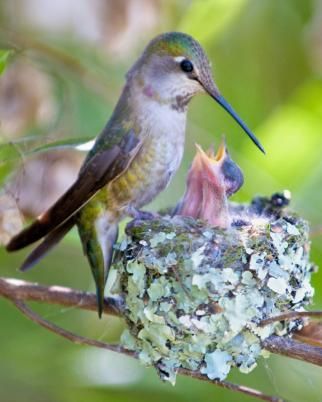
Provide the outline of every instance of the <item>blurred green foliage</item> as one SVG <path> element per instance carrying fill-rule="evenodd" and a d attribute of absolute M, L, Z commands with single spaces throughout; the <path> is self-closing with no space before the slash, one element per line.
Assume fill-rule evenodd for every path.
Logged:
<path fill-rule="evenodd" d="M 218 86 L 224 95 L 261 140 L 267 152 L 266 157 L 261 154 L 226 113 L 205 96 L 194 99 L 190 108 L 185 157 L 179 172 L 169 187 L 151 206 L 153 210 L 176 203 L 183 192 L 186 172 L 195 150 L 195 141 L 208 148 L 211 143 L 218 144 L 220 136 L 225 132 L 229 151 L 245 172 L 245 186 L 234 199 L 241 202 L 247 201 L 255 194 L 265 195 L 288 188 L 292 192 L 294 209 L 310 221 L 314 234 L 312 238 L 312 255 L 315 262 L 322 267 L 321 235 L 318 230 L 322 225 L 322 89 L 321 72 L 315 61 L 313 39 L 314 19 L 321 1 L 305 0 L 218 0 L 172 1 L 160 1 L 160 7 L 169 8 L 170 18 L 160 21 L 158 30 L 182 30 L 193 35 L 203 43 L 212 61 Z M 176 401 L 249 401 L 249 397 L 233 394 L 212 385 L 181 377 L 175 387 L 160 382 L 152 369 L 141 368 L 138 363 L 104 352 L 73 345 L 27 321 L 8 301 L 0 300 L 1 327 L 0 336 L 0 401 L 79 401 Z M 51 35 L 9 25 L 0 11 L 2 29 L 0 33 L 0 48 L 15 43 L 26 50 L 10 58 L 6 52 L 0 52 L 0 72 L 4 71 L 6 62 L 25 57 L 50 77 L 57 106 L 56 118 L 44 126 L 31 125 L 24 131 L 24 137 L 10 138 L 0 129 L 0 184 L 20 160 L 21 153 L 26 157 L 35 150 L 46 150 L 49 143 L 59 146 L 72 146 L 93 137 L 101 130 L 111 113 L 124 81 L 124 75 L 153 33 L 147 32 L 146 37 L 121 60 L 110 57 L 98 48 L 65 34 Z M 273 355 L 269 360 L 262 361 L 249 376 L 234 372 L 228 379 L 294 401 L 321 401 L 321 368 Z M 26 252 L 9 255 L 0 249 L 1 276 L 16 277 L 47 284 L 64 285 L 86 290 L 93 288 L 89 267 L 82 254 L 77 236 L 74 232 L 34 270 L 24 275 L 16 270 Z M 120 320 L 105 318 L 100 322 L 94 314 L 74 310 L 35 305 L 45 318 L 78 333 L 108 341 L 117 341 L 123 325 Z M 322 309 L 322 272 L 313 276 L 316 293 L 312 309 Z M 59 133 L 53 140 L 52 131 Z M 16 29 L 16 36 L 10 36 Z"/>
<path fill-rule="evenodd" d="M 0 49 L 0 75 L 4 72 L 8 63 L 10 55 L 14 52 L 11 50 Z"/>

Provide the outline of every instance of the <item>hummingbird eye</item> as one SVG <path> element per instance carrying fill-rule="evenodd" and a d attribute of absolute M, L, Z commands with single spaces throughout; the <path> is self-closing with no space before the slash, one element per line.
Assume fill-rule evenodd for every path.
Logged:
<path fill-rule="evenodd" d="M 193 71 L 193 64 L 187 59 L 185 59 L 181 61 L 180 66 L 183 71 L 187 73 L 189 73 Z"/>

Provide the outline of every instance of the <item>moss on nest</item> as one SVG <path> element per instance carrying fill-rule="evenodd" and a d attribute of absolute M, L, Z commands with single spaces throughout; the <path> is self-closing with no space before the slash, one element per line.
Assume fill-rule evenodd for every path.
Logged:
<path fill-rule="evenodd" d="M 211 227 L 203 222 L 180 216 L 171 217 L 167 216 L 145 221 L 133 221 L 127 228 L 127 239 L 118 245 L 118 251 L 115 263 L 118 272 L 114 290 L 124 296 L 126 303 L 125 315 L 128 326 L 122 336 L 122 342 L 128 348 L 137 352 L 141 361 L 147 365 L 154 365 L 162 378 L 174 383 L 177 369 L 181 367 L 204 373 L 211 379 L 223 380 L 233 366 L 246 373 L 253 369 L 259 356 L 265 354 L 261 347 L 261 341 L 272 334 L 286 336 L 303 325 L 301 320 L 271 324 L 263 328 L 258 325 L 261 320 L 289 310 L 302 311 L 311 299 L 313 292 L 310 281 L 314 266 L 309 261 L 308 223 L 287 209 L 287 199 L 282 193 L 268 198 L 255 198 L 250 205 L 231 205 L 232 226 L 226 230 Z"/>

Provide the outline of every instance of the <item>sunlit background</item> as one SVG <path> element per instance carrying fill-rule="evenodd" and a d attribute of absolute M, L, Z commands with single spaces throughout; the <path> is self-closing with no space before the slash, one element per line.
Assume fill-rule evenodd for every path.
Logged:
<path fill-rule="evenodd" d="M 183 192 L 186 172 L 194 152 L 195 141 L 206 147 L 217 143 L 225 133 L 229 150 L 245 173 L 245 185 L 233 200 L 247 202 L 254 194 L 268 195 L 287 188 L 291 191 L 293 208 L 312 223 L 312 259 L 322 267 L 322 1 L 306 0 L 117 0 L 1 0 L 0 5 L 0 159 L 0 183 L 5 190 L 0 195 L 0 241 L 5 242 L 13 232 L 52 203 L 75 178 L 84 153 L 74 147 L 96 137 L 109 117 L 121 91 L 125 74 L 150 39 L 158 33 L 171 30 L 183 31 L 196 37 L 206 49 L 212 62 L 216 80 L 221 91 L 256 134 L 266 148 L 267 155 L 263 156 L 230 117 L 208 97 L 200 96 L 193 100 L 189 112 L 185 157 L 179 172 L 167 190 L 149 207 L 153 210 L 175 204 Z M 72 344 L 25 319 L 8 301 L 0 300 L 0 402 L 33 401 L 63 402 L 140 401 L 247 401 L 253 399 L 220 389 L 213 385 L 186 378 L 179 378 L 175 387 L 161 383 L 153 369 L 144 368 L 136 361 L 104 351 Z M 294 401 L 322 401 L 322 370 L 314 366 L 285 358 L 273 356 L 267 360 L 262 360 L 251 374 L 245 375 L 233 370 L 228 379 Z M 0 249 L 0 275 L 93 291 L 93 282 L 75 230 L 33 271 L 23 275 L 17 270 L 26 252 L 8 255 Z M 107 317 L 98 321 L 96 314 L 49 306 L 33 305 L 45 318 L 77 333 L 105 341 L 117 342 L 124 326 L 121 320 Z M 312 309 L 322 309 L 322 271 L 313 278 L 316 292 Z M 23 214 L 17 215 L 17 204 Z"/>

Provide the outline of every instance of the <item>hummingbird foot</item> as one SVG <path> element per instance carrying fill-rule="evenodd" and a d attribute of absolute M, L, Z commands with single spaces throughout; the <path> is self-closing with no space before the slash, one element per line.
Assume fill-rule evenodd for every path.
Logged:
<path fill-rule="evenodd" d="M 132 206 L 128 206 L 126 210 L 127 215 L 133 218 L 133 220 L 128 223 L 126 227 L 127 229 L 131 230 L 135 225 L 136 221 L 142 221 L 153 220 L 161 216 L 159 214 L 147 211 L 143 211 L 139 210 Z"/>
<path fill-rule="evenodd" d="M 147 211 L 145 211 L 139 210 L 132 206 L 128 206 L 126 210 L 126 214 L 131 217 L 135 220 L 152 220 L 159 217 L 159 214 Z"/>

